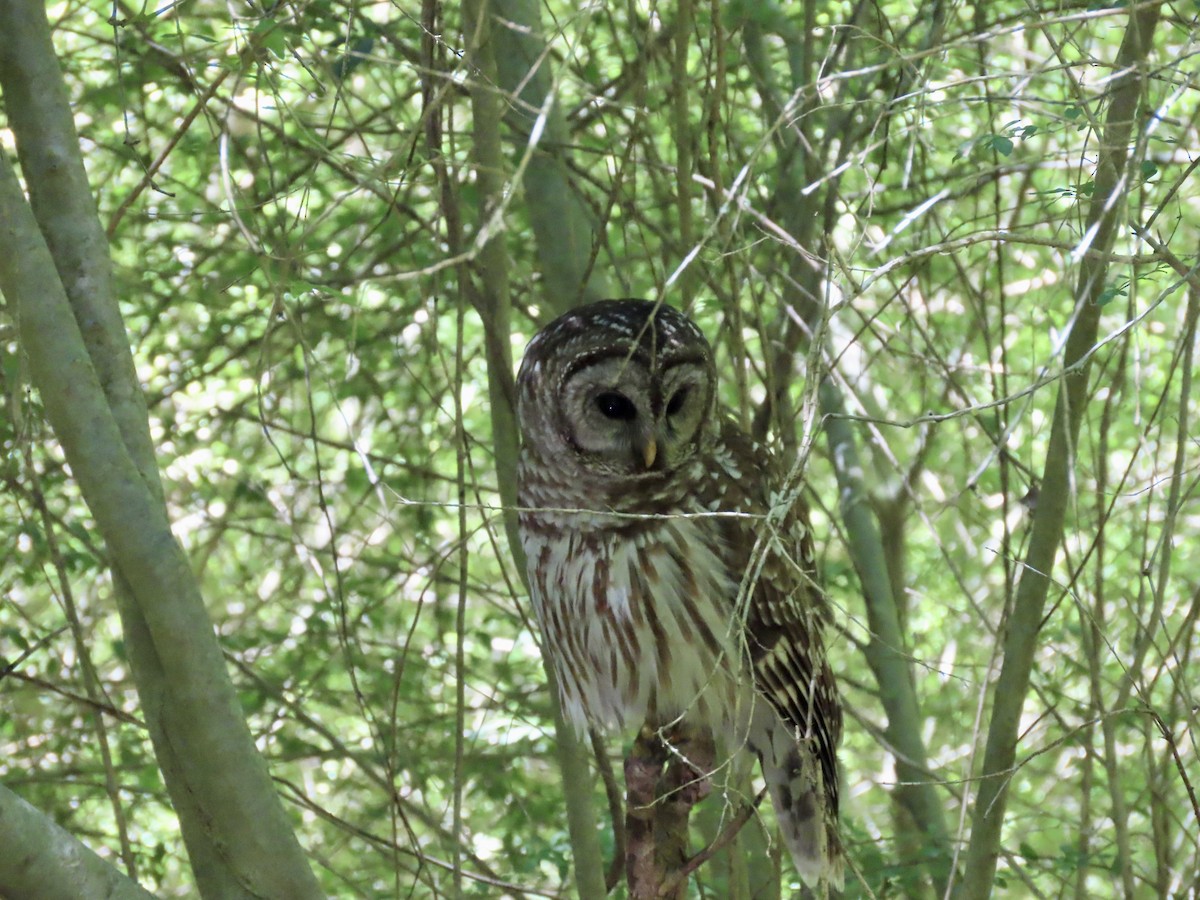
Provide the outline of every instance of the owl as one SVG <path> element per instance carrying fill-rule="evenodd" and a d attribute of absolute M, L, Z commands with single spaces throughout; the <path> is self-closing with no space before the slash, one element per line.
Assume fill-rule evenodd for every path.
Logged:
<path fill-rule="evenodd" d="M 604 301 L 576 308 L 544 327 L 528 345 L 518 374 L 517 409 L 522 442 L 518 479 L 520 536 L 525 553 L 533 608 L 557 677 L 564 716 L 582 735 L 589 725 L 610 733 L 644 726 L 662 730 L 681 723 L 709 734 L 724 754 L 756 754 L 788 848 L 800 875 L 809 885 L 841 887 L 843 863 L 838 831 L 838 779 L 836 753 L 842 726 L 840 700 L 820 635 L 826 601 L 815 579 L 815 558 L 805 510 L 795 489 L 786 495 L 770 456 L 719 411 L 714 354 L 700 329 L 681 312 L 661 304 L 629 299 Z"/>

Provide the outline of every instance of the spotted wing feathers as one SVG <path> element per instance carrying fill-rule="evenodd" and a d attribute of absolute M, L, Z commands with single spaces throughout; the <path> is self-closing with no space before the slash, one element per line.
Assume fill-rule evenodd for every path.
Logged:
<path fill-rule="evenodd" d="M 842 713 L 835 680 L 820 636 L 827 603 L 816 579 L 816 563 L 807 510 L 797 492 L 770 495 L 766 486 L 772 479 L 768 455 L 739 431 L 727 428 L 715 458 L 731 477 L 723 480 L 721 508 L 747 514 L 725 519 L 726 542 L 733 570 L 745 573 L 739 596 L 739 613 L 744 616 L 746 644 L 758 693 L 768 701 L 755 711 L 749 741 L 759 757 L 784 840 L 804 881 L 841 888 L 843 864 L 838 832 L 838 780 L 836 750 L 841 737 Z"/>

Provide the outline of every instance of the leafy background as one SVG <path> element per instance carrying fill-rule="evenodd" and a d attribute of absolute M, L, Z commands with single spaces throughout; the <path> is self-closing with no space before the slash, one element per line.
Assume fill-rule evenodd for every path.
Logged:
<path fill-rule="evenodd" d="M 149 410 L 174 528 L 193 563 L 253 730 L 329 896 L 453 896 L 453 868 L 465 870 L 464 896 L 556 896 L 573 888 L 550 702 L 520 578 L 505 540 L 489 377 L 489 340 L 515 356 L 555 311 L 600 295 L 658 297 L 689 309 L 717 346 L 729 407 L 805 465 L 836 622 L 830 642 L 850 713 L 842 757 L 851 896 L 932 896 L 929 844 L 898 801 L 896 759 L 869 654 L 872 637 L 817 388 L 825 375 L 859 444 L 867 505 L 875 517 L 921 718 L 901 725 L 921 741 L 956 861 L 966 852 L 1005 628 L 1027 552 L 1085 249 L 1105 112 L 1124 69 L 1116 62 L 1131 10 L 1056 3 L 494 4 L 494 31 L 533 12 L 540 70 L 558 98 L 553 111 L 505 87 L 507 75 L 480 68 L 469 6 L 335 1 L 232 5 L 190 0 L 154 9 L 73 1 L 48 9 Z M 1038 640 L 1005 817 L 996 887 L 1015 896 L 1186 896 L 1200 877 L 1195 789 L 1200 525 L 1191 385 L 1196 315 L 1196 4 L 1163 4 L 1148 54 L 1100 314 L 1061 544 Z M 164 897 L 193 890 L 180 836 L 143 728 L 113 599 L 106 555 L 30 383 L 11 319 L 0 313 L 4 415 L 0 416 L 0 635 L 0 779 Z M 511 328 L 480 315 L 479 296 L 502 285 L 511 299 Z M 480 121 L 479 94 L 498 103 L 506 121 Z M 595 236 L 577 245 L 565 207 Z M 622 745 L 613 740 L 605 752 L 619 772 Z M 702 876 L 694 896 L 721 896 Z"/>

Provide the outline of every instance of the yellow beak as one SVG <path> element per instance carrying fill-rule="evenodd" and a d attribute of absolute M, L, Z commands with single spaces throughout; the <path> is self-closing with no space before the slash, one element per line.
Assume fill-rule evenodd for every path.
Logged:
<path fill-rule="evenodd" d="M 643 461 L 647 470 L 652 467 L 657 456 L 657 446 L 655 438 L 651 437 L 644 446 L 643 451 Z"/>

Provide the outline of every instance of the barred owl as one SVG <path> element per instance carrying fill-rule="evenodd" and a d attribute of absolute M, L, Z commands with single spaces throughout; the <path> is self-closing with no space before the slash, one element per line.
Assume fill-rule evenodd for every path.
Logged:
<path fill-rule="evenodd" d="M 708 732 L 725 753 L 756 753 L 788 850 L 808 884 L 841 887 L 842 859 L 837 827 L 838 787 L 836 752 L 842 725 L 838 695 L 820 635 L 825 600 L 816 583 L 813 545 L 804 508 L 795 491 L 784 497 L 769 455 L 719 412 L 712 348 L 692 321 L 674 308 L 638 300 L 614 300 L 578 307 L 543 328 L 528 345 L 518 376 L 518 416 L 523 442 L 519 466 L 520 529 L 535 613 L 556 673 L 564 716 L 582 734 L 588 725 L 612 732 L 644 725 L 660 729 L 682 721 Z"/>

